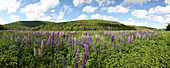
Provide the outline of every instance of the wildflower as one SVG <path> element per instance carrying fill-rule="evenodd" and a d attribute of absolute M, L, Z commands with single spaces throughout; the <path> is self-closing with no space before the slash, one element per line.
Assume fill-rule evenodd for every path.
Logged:
<path fill-rule="evenodd" d="M 65 68 L 65 58 L 63 54 L 62 58 L 63 68 Z"/>
<path fill-rule="evenodd" d="M 36 49 L 34 47 L 34 56 L 36 56 Z"/>

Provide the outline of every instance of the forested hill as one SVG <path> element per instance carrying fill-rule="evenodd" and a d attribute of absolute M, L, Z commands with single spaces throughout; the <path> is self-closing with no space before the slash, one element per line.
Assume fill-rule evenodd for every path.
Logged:
<path fill-rule="evenodd" d="M 103 30 L 107 31 L 116 30 L 155 30 L 155 29 L 147 27 L 131 26 L 125 25 L 118 22 L 113 21 L 99 20 L 77 20 L 79 21 L 75 21 L 61 22 L 60 23 L 45 21 L 21 21 L 15 22 L 8 24 L 5 25 L 5 28 L 9 30 L 37 30 L 35 31 L 39 30 L 54 31 L 97 31 L 101 30 L 99 31 Z"/>

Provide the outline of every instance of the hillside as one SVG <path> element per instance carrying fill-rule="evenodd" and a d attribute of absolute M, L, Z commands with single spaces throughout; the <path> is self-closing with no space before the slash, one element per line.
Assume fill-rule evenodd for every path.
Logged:
<path fill-rule="evenodd" d="M 118 22 L 113 21 L 99 20 L 80 20 L 76 21 L 71 21 L 58 23 L 45 21 L 20 21 L 8 24 L 5 25 L 6 28 L 10 30 L 44 30 L 49 31 L 47 30 L 56 31 L 91 31 L 108 30 L 106 31 L 115 30 L 153 30 L 152 28 L 144 27 L 133 26 L 129 26 L 122 24 Z"/>

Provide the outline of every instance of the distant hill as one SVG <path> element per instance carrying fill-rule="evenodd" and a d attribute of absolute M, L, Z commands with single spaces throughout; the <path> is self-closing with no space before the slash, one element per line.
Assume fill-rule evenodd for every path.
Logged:
<path fill-rule="evenodd" d="M 15 22 L 8 24 L 5 25 L 5 29 L 6 28 L 9 30 L 34 30 L 38 31 L 37 30 L 58 31 L 92 31 L 107 30 L 107 31 L 114 30 L 154 30 L 153 28 L 147 27 L 131 26 L 125 25 L 118 22 L 112 21 L 100 20 L 97 19 L 93 20 L 85 20 L 71 21 L 58 23 L 46 21 L 21 21 Z"/>

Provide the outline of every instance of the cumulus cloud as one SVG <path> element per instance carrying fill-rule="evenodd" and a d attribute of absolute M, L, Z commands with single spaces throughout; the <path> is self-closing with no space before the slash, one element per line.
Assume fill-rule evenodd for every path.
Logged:
<path fill-rule="evenodd" d="M 145 23 L 140 22 L 135 24 L 137 26 L 148 26 L 148 23 L 147 25 L 148 22 L 143 22 Z"/>
<path fill-rule="evenodd" d="M 72 9 L 70 6 L 66 5 L 64 5 L 61 9 L 57 18 L 58 19 L 63 19 L 65 14 L 68 13 L 69 13 L 73 10 Z"/>
<path fill-rule="evenodd" d="M 136 21 L 132 19 L 134 18 L 130 18 L 126 21 L 125 21 L 120 22 L 126 25 L 135 25 L 135 23 Z"/>
<path fill-rule="evenodd" d="M 73 19 L 73 21 L 76 20 L 80 20 L 87 19 L 88 16 L 84 14 L 82 14 L 75 19 Z"/>
<path fill-rule="evenodd" d="M 73 3 L 75 7 L 78 7 L 79 5 L 79 7 L 83 5 L 84 4 L 88 4 L 92 3 L 93 0 L 73 0 Z"/>
<path fill-rule="evenodd" d="M 154 15 L 151 15 L 147 16 L 147 19 L 151 20 L 158 23 L 165 24 L 166 23 L 165 19 L 161 16 Z"/>
<path fill-rule="evenodd" d="M 14 15 L 10 15 L 10 19 L 13 21 L 18 21 L 19 20 L 19 16 Z"/>
<path fill-rule="evenodd" d="M 168 4 L 169 6 L 170 4 L 170 0 L 164 0 L 164 3 Z"/>
<path fill-rule="evenodd" d="M 60 20 L 54 21 L 58 23 L 62 22 L 66 22 L 66 20 L 62 19 L 63 20 Z"/>
<path fill-rule="evenodd" d="M 125 0 L 121 3 L 125 5 L 128 4 L 136 5 L 137 4 L 142 5 L 142 4 L 147 2 L 152 0 Z"/>
<path fill-rule="evenodd" d="M 141 19 L 142 18 L 146 18 L 147 12 L 146 10 L 134 10 L 134 12 L 133 10 L 131 14 L 136 18 Z"/>
<path fill-rule="evenodd" d="M 149 11 L 150 14 L 155 13 L 161 13 L 159 14 L 164 13 L 170 13 L 170 6 L 164 6 L 166 7 L 158 6 L 156 7 L 150 8 Z"/>
<path fill-rule="evenodd" d="M 129 18 L 128 20 L 120 22 L 123 24 L 128 25 L 143 26 L 150 27 L 160 29 L 165 28 L 163 27 L 156 26 L 150 25 L 148 25 L 148 22 L 136 22 L 133 18 Z"/>
<path fill-rule="evenodd" d="M 7 24 L 1 17 L 0 20 L 0 24 L 2 25 Z"/>
<path fill-rule="evenodd" d="M 105 6 L 110 4 L 114 4 L 116 2 L 113 0 L 95 0 L 99 5 L 100 6 Z"/>
<path fill-rule="evenodd" d="M 71 6 L 65 5 L 64 5 L 61 11 L 69 13 L 73 11 L 72 10 Z"/>
<path fill-rule="evenodd" d="M 49 16 L 45 16 L 43 17 L 42 17 L 36 20 L 46 21 L 48 21 L 53 18 Z"/>
<path fill-rule="evenodd" d="M 49 12 L 55 12 L 55 10 L 53 9 Z"/>
<path fill-rule="evenodd" d="M 117 21 L 118 19 L 119 18 L 115 18 L 111 16 L 109 16 L 103 15 L 103 16 L 99 14 L 94 14 L 96 15 L 91 15 L 91 18 L 96 19 L 97 19 L 110 20 Z"/>
<path fill-rule="evenodd" d="M 40 0 L 40 2 L 32 4 L 27 5 L 25 8 L 21 8 L 21 12 L 20 10 L 21 13 L 25 13 L 27 18 L 29 19 L 33 19 L 40 18 L 40 17 L 46 15 L 44 13 L 48 10 L 54 8 L 58 5 L 59 5 L 59 0 Z"/>
<path fill-rule="evenodd" d="M 163 17 L 170 18 L 170 14 L 166 15 Z"/>
<path fill-rule="evenodd" d="M 108 7 L 108 8 L 107 12 L 110 13 L 122 13 L 123 14 L 128 12 L 129 10 L 129 9 L 122 6 L 122 5 L 118 5 L 114 7 Z"/>
<path fill-rule="evenodd" d="M 8 10 L 8 13 L 12 13 L 17 12 L 15 11 L 19 8 L 21 1 L 22 0 L 0 0 L 0 11 L 4 10 Z"/>
<path fill-rule="evenodd" d="M 58 15 L 57 19 L 63 19 L 63 18 L 65 14 L 65 12 L 61 12 L 63 11 L 59 12 L 59 17 Z"/>
<path fill-rule="evenodd" d="M 94 11 L 98 9 L 98 7 L 86 6 L 83 8 L 83 12 L 91 13 L 96 12 Z"/>

